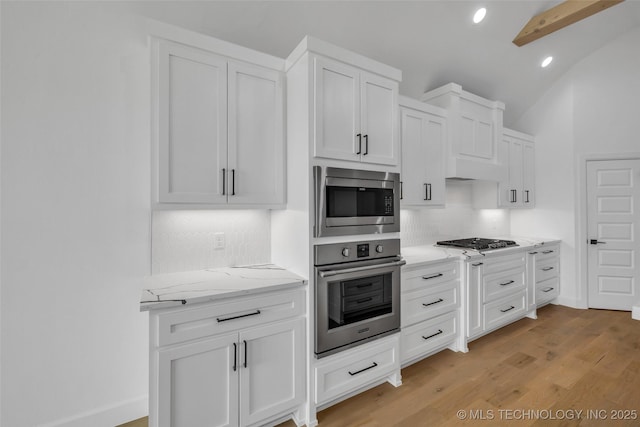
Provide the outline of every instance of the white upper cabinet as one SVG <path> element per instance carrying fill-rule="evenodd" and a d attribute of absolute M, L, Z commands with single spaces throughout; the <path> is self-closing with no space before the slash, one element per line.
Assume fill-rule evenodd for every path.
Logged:
<path fill-rule="evenodd" d="M 314 56 L 314 96 L 313 104 L 315 129 L 314 134 L 314 156 L 329 159 L 360 162 L 373 164 L 397 166 L 399 162 L 398 123 L 398 81 L 368 72 L 356 67 L 321 56 Z"/>
<path fill-rule="evenodd" d="M 513 208 L 534 208 L 534 202 L 535 193 L 534 184 L 534 163 L 535 151 L 533 137 L 522 133 L 505 128 L 499 150 L 499 155 L 502 160 L 508 167 L 508 178 L 498 183 L 499 194 L 498 201 L 500 207 Z"/>
<path fill-rule="evenodd" d="M 284 161 L 283 72 L 234 60 L 200 49 L 164 40 L 154 40 L 154 102 L 157 115 L 154 121 L 154 137 L 157 141 L 154 165 L 154 200 L 160 204 L 167 204 L 171 207 L 200 205 L 209 206 L 231 205 L 245 207 L 275 207 L 284 204 Z"/>
<path fill-rule="evenodd" d="M 498 156 L 498 149 L 499 139 L 502 134 L 503 113 L 505 106 L 502 102 L 488 100 L 463 90 L 461 86 L 451 83 L 428 92 L 421 97 L 421 101 L 447 109 L 450 133 L 448 134 L 446 156 L 446 177 L 485 180 L 496 182 L 505 179 L 506 169 L 500 162 Z"/>
<path fill-rule="evenodd" d="M 445 207 L 445 195 L 444 150 L 447 133 L 447 125 L 446 112 L 439 108 L 432 106 L 404 97 L 400 98 L 402 165 L 402 191 L 401 205 L 406 206 L 430 206 Z"/>

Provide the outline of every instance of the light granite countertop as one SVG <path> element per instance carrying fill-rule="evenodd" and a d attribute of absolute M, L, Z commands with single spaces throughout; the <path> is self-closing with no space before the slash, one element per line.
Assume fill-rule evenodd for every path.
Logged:
<path fill-rule="evenodd" d="M 144 279 L 140 310 L 144 311 L 209 301 L 225 298 L 267 291 L 287 289 L 306 284 L 305 279 L 276 265 L 270 264 L 219 268 L 163 274 L 149 276 Z"/>
<path fill-rule="evenodd" d="M 512 240 L 516 242 L 517 246 L 492 250 L 479 251 L 438 246 L 434 242 L 430 244 L 416 246 L 404 247 L 401 250 L 402 257 L 406 260 L 406 264 L 405 268 L 409 268 L 443 261 L 449 259 L 470 259 L 495 254 L 505 254 L 561 242 L 560 240 L 551 238 L 544 238 L 504 236 L 500 236 L 496 239 L 501 239 Z"/>

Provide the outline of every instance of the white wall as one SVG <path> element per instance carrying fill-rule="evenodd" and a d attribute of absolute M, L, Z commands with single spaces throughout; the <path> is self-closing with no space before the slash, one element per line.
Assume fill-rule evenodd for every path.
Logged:
<path fill-rule="evenodd" d="M 149 248 L 149 69 L 146 37 L 131 16 L 114 13 L 116 7 L 92 2 L 1 2 L 2 61 L 1 250 L 1 378 L 1 426 L 110 426 L 146 414 L 147 376 L 147 315 L 139 312 L 140 279 L 150 271 Z"/>
<path fill-rule="evenodd" d="M 505 209 L 474 209 L 473 204 L 473 181 L 464 181 L 446 180 L 446 207 L 442 209 L 401 209 L 401 229 L 400 236 L 403 247 L 430 244 L 438 240 L 472 237 L 498 237 L 510 235 L 510 211 Z"/>
<path fill-rule="evenodd" d="M 640 98 L 640 57 L 637 53 L 640 42 L 640 29 L 636 29 L 603 47 L 577 64 L 542 97 L 539 102 L 521 118 L 516 128 L 536 136 L 536 180 L 537 210 L 512 212 L 512 233 L 523 234 L 528 230 L 563 239 L 562 252 L 561 303 L 576 307 L 587 307 L 587 284 L 583 273 L 586 260 L 582 261 L 586 239 L 581 200 L 584 196 L 579 189 L 584 177 L 580 173 L 586 155 L 640 152 L 640 140 L 636 129 L 640 112 L 637 105 Z"/>

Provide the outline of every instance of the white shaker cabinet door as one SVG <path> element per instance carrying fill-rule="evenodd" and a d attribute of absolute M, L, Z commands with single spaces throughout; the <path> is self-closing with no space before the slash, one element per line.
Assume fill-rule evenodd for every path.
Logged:
<path fill-rule="evenodd" d="M 228 139 L 229 147 L 227 185 L 230 204 L 284 204 L 284 158 L 283 83 L 282 74 L 276 71 L 249 65 L 229 62 L 229 89 L 228 96 L 229 120 Z"/>
<path fill-rule="evenodd" d="M 159 398 L 158 403 L 158 427 L 222 427 L 238 425 L 238 373 L 240 368 L 236 358 L 238 349 L 237 338 L 238 334 L 234 333 L 204 341 L 160 351 L 158 363 L 159 368 L 158 381 Z"/>
<path fill-rule="evenodd" d="M 535 207 L 535 147 L 533 143 L 525 142 L 523 145 L 523 191 L 522 198 L 523 206 L 531 208 Z"/>
<path fill-rule="evenodd" d="M 227 62 L 220 58 L 207 52 L 168 42 L 163 41 L 158 44 L 158 93 L 157 97 L 158 119 L 158 168 L 157 173 L 159 202 L 178 203 L 226 203 L 226 197 L 223 193 L 222 183 L 223 179 L 222 169 L 226 167 L 227 155 Z"/>
<path fill-rule="evenodd" d="M 317 57 L 314 60 L 315 100 L 314 104 L 315 114 L 315 129 L 314 156 L 342 160 L 359 161 L 362 148 L 362 135 L 360 131 L 360 95 L 359 70 L 325 58 Z"/>
<path fill-rule="evenodd" d="M 240 332 L 240 413 L 240 425 L 250 425 L 293 408 L 303 402 L 305 396 L 304 387 L 305 364 L 304 355 L 305 348 L 304 337 L 304 318 L 281 322 Z"/>
<path fill-rule="evenodd" d="M 397 122 L 398 112 L 398 82 L 368 73 L 361 72 L 361 115 L 362 149 L 361 158 L 363 162 L 388 165 L 397 165 L 399 161 L 399 151 Z"/>

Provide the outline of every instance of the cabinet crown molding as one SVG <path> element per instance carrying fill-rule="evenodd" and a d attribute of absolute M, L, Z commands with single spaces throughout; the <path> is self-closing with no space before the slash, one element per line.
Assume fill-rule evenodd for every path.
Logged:
<path fill-rule="evenodd" d="M 322 55 L 366 70 L 399 82 L 402 81 L 402 71 L 359 54 L 311 36 L 305 36 L 303 39 L 287 58 L 285 62 L 285 70 L 288 71 L 305 53 L 310 52 Z"/>

